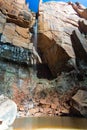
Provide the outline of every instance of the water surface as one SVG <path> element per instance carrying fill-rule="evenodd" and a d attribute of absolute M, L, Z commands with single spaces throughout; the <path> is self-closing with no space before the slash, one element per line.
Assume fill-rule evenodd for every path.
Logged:
<path fill-rule="evenodd" d="M 63 117 L 41 117 L 35 118 L 29 117 L 31 118 L 26 118 L 16 119 L 13 125 L 13 129 L 14 128 L 13 130 L 84 130 L 87 129 L 87 119 L 83 118 L 79 118 Z"/>

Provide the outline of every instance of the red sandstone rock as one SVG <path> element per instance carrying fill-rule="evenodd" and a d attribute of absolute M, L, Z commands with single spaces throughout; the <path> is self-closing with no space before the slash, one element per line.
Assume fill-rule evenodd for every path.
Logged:
<path fill-rule="evenodd" d="M 38 32 L 38 49 L 41 51 L 43 62 L 47 64 L 50 70 L 54 76 L 57 76 L 57 74 L 64 70 L 70 69 L 68 67 L 72 66 L 73 67 L 78 71 L 77 68 L 76 59 L 78 59 L 75 49 L 80 47 L 79 46 L 75 48 L 73 46 L 73 42 L 72 44 L 73 41 L 76 45 L 75 41 L 71 39 L 71 35 L 73 32 L 74 31 L 78 31 L 79 29 L 79 20 L 83 20 L 81 19 L 84 18 L 86 18 L 87 13 L 87 9 L 83 9 L 80 11 L 81 13 L 80 17 L 79 14 L 80 13 L 76 10 L 80 10 L 78 6 L 74 4 L 70 4 L 62 2 L 51 2 L 47 3 L 40 3 L 39 10 L 39 15 Z M 82 33 L 79 37 L 79 38 L 83 39 Z M 84 43 L 86 44 L 84 39 L 83 45 Z M 81 45 L 82 45 L 81 41 L 80 44 Z M 87 47 L 84 48 L 87 49 Z M 80 7 L 81 9 L 81 4 Z M 82 18 L 81 17 L 82 15 Z"/>
<path fill-rule="evenodd" d="M 39 108 L 34 108 L 29 110 L 30 115 L 34 115 L 39 112 Z"/>
<path fill-rule="evenodd" d="M 1 38 L 2 42 L 8 42 L 17 46 L 21 46 L 27 48 L 28 48 L 30 41 L 31 37 L 30 35 L 29 28 L 33 25 L 34 21 L 33 16 L 31 12 L 30 13 L 26 4 L 25 5 L 25 0 L 22 0 L 21 4 L 20 1 L 8 0 L 9 1 L 5 0 L 1 0 L 0 3 L 0 12 L 1 10 L 0 15 L 1 13 L 0 18 L 1 16 L 0 21 L 0 25 L 1 25 L 0 29 L 0 33 L 2 33 L 2 37 Z"/>

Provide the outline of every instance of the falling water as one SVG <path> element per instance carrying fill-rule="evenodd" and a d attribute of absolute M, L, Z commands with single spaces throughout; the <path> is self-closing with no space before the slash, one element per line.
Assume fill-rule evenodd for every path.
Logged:
<path fill-rule="evenodd" d="M 34 30 L 33 39 L 33 44 L 36 51 L 37 51 L 37 19 L 36 19 L 33 29 Z M 34 67 L 33 65 L 34 69 L 33 67 L 34 75 L 37 75 L 37 71 L 36 62 L 36 58 L 34 61 Z"/>
<path fill-rule="evenodd" d="M 35 58 L 34 58 L 32 67 L 29 67 L 31 80 L 31 91 L 33 91 L 33 90 L 36 86 L 36 84 L 35 80 L 37 77 L 37 68 L 36 63 L 37 65 L 36 61 L 37 62 Z M 33 51 L 37 52 L 37 18 L 33 27 L 33 32 L 34 30 L 33 37 L 33 41 L 32 39 L 33 45 Z M 33 92 L 31 92 L 31 93 L 32 93 Z"/>
<path fill-rule="evenodd" d="M 34 44 L 36 50 L 37 52 L 37 24 L 38 20 L 36 19 L 34 27 L 34 42 L 33 40 Z"/>

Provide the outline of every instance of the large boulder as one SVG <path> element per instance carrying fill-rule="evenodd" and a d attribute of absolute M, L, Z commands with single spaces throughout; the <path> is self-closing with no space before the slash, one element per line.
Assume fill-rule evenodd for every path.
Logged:
<path fill-rule="evenodd" d="M 7 128 L 8 128 L 8 126 L 12 125 L 12 124 L 14 121 L 17 115 L 17 106 L 14 101 L 10 100 L 9 98 L 4 96 L 5 95 L 0 95 L 0 123 L 1 121 L 0 126 L 0 130 L 3 129 L 3 130 Z"/>
<path fill-rule="evenodd" d="M 83 90 L 78 90 L 76 94 L 72 97 L 71 103 L 71 107 L 75 108 L 73 109 L 76 110 L 82 115 L 85 117 L 87 117 L 87 91 Z"/>
<path fill-rule="evenodd" d="M 77 11 L 73 8 L 73 5 L 69 3 L 59 2 L 48 2 L 46 3 L 40 3 L 39 10 L 38 28 L 38 48 L 41 54 L 43 62 L 46 63 L 54 76 L 57 76 L 57 74 L 64 70 L 70 70 L 74 67 L 77 71 L 78 73 L 78 69 L 76 63 L 76 54 L 75 50 L 76 50 L 73 46 L 73 42 L 76 43 L 76 41 L 72 40 L 71 35 L 72 37 L 73 31 L 77 32 L 79 29 L 79 21 L 83 19 L 79 16 L 79 15 Z M 82 36 L 83 37 L 81 33 L 80 34 L 80 35 L 78 34 L 81 40 Z M 80 44 L 86 44 L 85 40 L 84 39 L 84 43 L 80 42 Z M 86 47 L 84 51 L 87 49 L 87 48 L 85 45 L 81 45 Z M 75 47 L 79 48 L 79 44 Z M 83 38 L 85 39 L 85 37 Z"/>
<path fill-rule="evenodd" d="M 83 61 L 83 65 L 86 66 L 87 64 L 86 65 L 87 61 L 87 57 L 86 59 L 87 55 L 87 45 L 86 40 L 82 35 L 79 30 L 76 30 L 72 32 L 71 38 L 72 42 L 72 46 L 73 46 L 76 58 L 76 62 L 78 67 L 81 68 L 81 65 Z"/>

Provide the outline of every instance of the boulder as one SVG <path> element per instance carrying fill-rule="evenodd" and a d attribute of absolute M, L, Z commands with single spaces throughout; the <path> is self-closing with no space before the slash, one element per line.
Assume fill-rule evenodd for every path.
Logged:
<path fill-rule="evenodd" d="M 17 106 L 14 101 L 11 100 L 7 97 L 3 95 L 0 95 L 0 122 L 1 120 L 0 126 L 0 130 L 1 130 L 2 127 L 3 130 L 7 128 L 8 128 L 8 126 L 12 125 L 12 124 L 14 121 L 16 117 L 17 113 Z"/>
<path fill-rule="evenodd" d="M 87 117 L 87 91 L 83 90 L 78 90 L 76 94 L 72 97 L 71 106 L 72 107 L 76 110 L 82 115 L 85 117 Z"/>
<path fill-rule="evenodd" d="M 81 62 L 79 61 L 83 61 L 87 63 L 87 57 L 86 59 L 87 55 L 87 47 L 86 38 L 85 40 L 84 35 L 83 37 L 79 30 L 76 30 L 72 32 L 71 38 L 72 42 L 72 46 L 73 46 L 76 57 L 77 63 L 78 65 L 78 61 Z"/>

